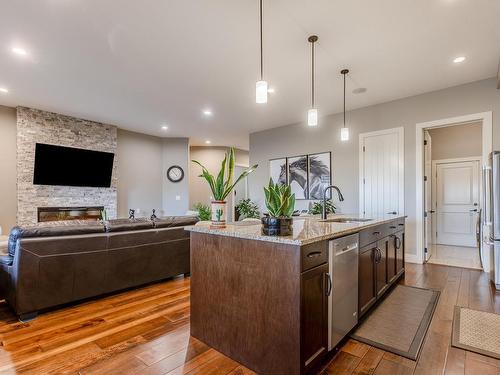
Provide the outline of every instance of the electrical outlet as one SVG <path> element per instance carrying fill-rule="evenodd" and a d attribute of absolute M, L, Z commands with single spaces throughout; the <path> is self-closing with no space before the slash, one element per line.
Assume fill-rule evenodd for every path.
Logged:
<path fill-rule="evenodd" d="M 181 196 L 180 195 L 176 195 L 175 199 L 177 200 L 175 201 L 180 201 L 181 200 Z"/>

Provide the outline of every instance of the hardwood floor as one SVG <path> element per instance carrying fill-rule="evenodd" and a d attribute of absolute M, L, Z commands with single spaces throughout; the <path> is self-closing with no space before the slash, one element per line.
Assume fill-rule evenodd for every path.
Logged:
<path fill-rule="evenodd" d="M 0 302 L 0 374 L 6 374 L 219 374 L 246 375 L 254 373 L 199 341 L 189 336 L 189 279 L 178 278 L 174 280 L 43 314 L 30 323 L 19 323 L 4 302 Z M 459 305 L 481 310 L 500 313 L 500 294 L 491 287 L 486 275 L 475 270 L 433 265 L 414 265 L 409 263 L 404 284 L 428 288 L 439 289 L 442 293 L 418 362 L 414 362 L 352 340 L 348 342 L 331 362 L 327 364 L 321 374 L 463 374 L 500 375 L 500 361 L 462 350 L 450 347 L 453 305 Z"/>

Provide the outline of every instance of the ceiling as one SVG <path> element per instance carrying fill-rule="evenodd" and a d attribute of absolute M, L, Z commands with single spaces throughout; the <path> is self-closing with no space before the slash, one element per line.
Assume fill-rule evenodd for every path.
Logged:
<path fill-rule="evenodd" d="M 157 136 L 190 137 L 193 145 L 202 145 L 208 138 L 215 145 L 231 145 L 248 149 L 248 133 L 305 120 L 310 101 L 310 47 L 306 39 L 311 33 L 319 36 L 316 58 L 316 101 L 321 115 L 342 110 L 342 87 L 341 68 L 347 67 L 352 71 L 348 80 L 348 109 L 356 108 L 495 76 L 500 56 L 500 1 L 496 0 L 308 0 L 264 0 L 264 76 L 275 90 L 266 105 L 255 104 L 255 82 L 259 77 L 258 0 L 18 0 L 2 2 L 0 17 L 0 87 L 8 87 L 9 94 L 0 93 L 0 104 L 11 106 L 23 105 L 118 125 L 122 128 Z M 11 50 L 16 45 L 28 50 L 27 56 L 14 55 Z M 458 55 L 468 59 L 459 65 L 451 61 Z M 207 118 L 201 113 L 204 108 L 211 108 L 214 114 Z M 354 95 L 352 89 L 366 87 L 367 93 Z M 162 124 L 168 124 L 168 131 L 161 130 Z"/>

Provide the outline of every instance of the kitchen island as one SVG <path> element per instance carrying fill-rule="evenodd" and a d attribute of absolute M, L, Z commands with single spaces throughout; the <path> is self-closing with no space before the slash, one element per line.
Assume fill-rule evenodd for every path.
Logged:
<path fill-rule="evenodd" d="M 352 293 L 358 296 L 354 315 L 362 317 L 404 272 L 404 216 L 392 216 L 365 221 L 350 221 L 340 216 L 330 217 L 327 222 L 314 218 L 295 218 L 293 224 L 293 235 L 283 237 L 262 235 L 260 224 L 242 222 L 230 225 L 223 229 L 211 229 L 209 225 L 200 225 L 186 228 L 191 234 L 191 335 L 260 374 L 305 374 L 316 368 L 329 350 L 329 315 L 328 296 L 333 293 L 329 265 L 329 249 L 334 239 L 356 234 L 359 266 L 351 272 L 358 274 Z"/>

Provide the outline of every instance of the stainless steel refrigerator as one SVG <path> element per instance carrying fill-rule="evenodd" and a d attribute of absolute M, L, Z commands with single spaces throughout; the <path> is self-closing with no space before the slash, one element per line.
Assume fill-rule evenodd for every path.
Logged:
<path fill-rule="evenodd" d="M 489 229 L 489 238 L 484 243 L 484 250 L 489 251 L 490 263 L 490 276 L 497 289 L 500 290 L 500 150 L 490 153 L 488 165 L 483 172 L 483 206 L 485 209 L 485 214 L 483 218 L 483 223 L 485 227 Z"/>

